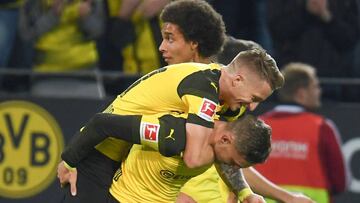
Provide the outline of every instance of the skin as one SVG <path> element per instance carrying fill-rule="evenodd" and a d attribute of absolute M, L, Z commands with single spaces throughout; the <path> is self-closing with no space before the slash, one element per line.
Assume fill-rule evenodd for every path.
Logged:
<path fill-rule="evenodd" d="M 229 74 L 226 68 L 222 70 L 222 74 L 228 77 L 220 77 L 220 101 L 225 100 L 228 106 L 233 110 L 239 109 L 241 106 L 245 106 L 251 111 L 255 110 L 259 102 L 263 101 L 272 94 L 272 90 L 269 84 L 258 76 L 257 74 L 250 70 L 252 67 L 246 67 L 240 70 L 235 74 Z"/>
<path fill-rule="evenodd" d="M 215 159 L 215 162 L 220 162 L 228 164 L 237 166 L 239 168 L 244 168 L 250 166 L 251 164 L 246 161 L 243 155 L 239 154 L 236 149 L 235 144 L 235 137 L 232 132 L 228 131 L 226 128 L 226 122 L 220 121 L 216 121 L 215 124 L 214 129 L 212 133 L 213 135 L 209 140 L 209 144 L 213 147 Z"/>
<path fill-rule="evenodd" d="M 169 64 L 169 65 L 174 64 L 186 62 L 190 62 L 209 63 L 211 62 L 209 58 L 200 56 L 198 49 L 198 43 L 193 41 L 186 41 L 178 26 L 172 23 L 164 23 L 162 30 L 162 34 L 163 40 L 159 47 L 159 50 L 162 54 L 163 59 L 164 57 L 165 62 Z"/>

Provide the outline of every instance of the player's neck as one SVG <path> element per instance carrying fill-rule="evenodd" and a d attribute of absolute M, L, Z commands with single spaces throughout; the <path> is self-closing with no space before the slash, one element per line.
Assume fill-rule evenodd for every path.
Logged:
<path fill-rule="evenodd" d="M 211 134 L 208 139 L 208 143 L 213 146 L 215 145 L 215 144 L 221 136 L 221 132 L 225 130 L 226 124 L 226 122 L 222 121 L 215 121 L 214 126 L 214 128 Z"/>
<path fill-rule="evenodd" d="M 197 59 L 195 59 L 195 62 L 199 63 L 210 64 L 211 62 L 210 58 L 206 57 L 204 58 L 200 57 Z"/>
<path fill-rule="evenodd" d="M 210 57 L 203 57 L 197 52 L 195 52 L 192 59 L 192 62 L 201 63 L 207 64 L 211 63 L 211 61 Z"/>

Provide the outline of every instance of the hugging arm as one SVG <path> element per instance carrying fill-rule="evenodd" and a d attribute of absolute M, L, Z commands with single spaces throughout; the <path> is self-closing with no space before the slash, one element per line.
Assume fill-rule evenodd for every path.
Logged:
<path fill-rule="evenodd" d="M 86 157 L 95 146 L 108 137 L 113 137 L 127 141 L 136 144 L 140 144 L 140 136 L 132 136 L 139 133 L 135 131 L 140 127 L 141 116 L 134 115 L 130 116 L 120 115 L 105 113 L 96 113 L 90 120 L 80 131 L 76 133 L 61 155 L 62 158 L 69 166 L 74 167 L 83 159 Z"/>
<path fill-rule="evenodd" d="M 109 137 L 112 137 L 126 141 L 133 144 L 140 144 L 145 145 L 159 151 L 163 156 L 170 156 L 179 155 L 184 150 L 186 141 L 185 130 L 185 118 L 176 117 L 169 115 L 165 115 L 158 117 L 155 115 L 144 116 L 136 115 L 121 115 L 106 113 L 97 113 L 92 118 L 86 125 L 86 126 L 76 133 L 71 142 L 65 149 L 62 154 L 62 158 L 69 166 L 74 167 L 83 159 L 85 158 L 94 147 L 102 141 Z M 148 117 L 155 121 L 154 123 L 160 126 L 156 134 L 157 138 L 157 142 L 148 142 L 144 131 L 147 126 L 141 123 L 142 119 L 147 120 Z"/>

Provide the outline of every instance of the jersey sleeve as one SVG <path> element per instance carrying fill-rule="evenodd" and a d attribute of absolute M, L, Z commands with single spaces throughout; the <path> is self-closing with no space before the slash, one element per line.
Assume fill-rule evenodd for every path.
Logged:
<path fill-rule="evenodd" d="M 187 122 L 196 124 L 210 128 L 212 128 L 214 123 L 214 119 L 219 108 L 219 96 L 218 89 L 219 85 L 218 78 L 218 74 L 210 70 L 200 71 L 190 75 L 183 80 L 180 84 L 178 88 L 178 93 L 180 97 L 185 104 L 188 108 L 188 117 Z"/>
<path fill-rule="evenodd" d="M 62 159 L 68 164 L 72 167 L 76 167 L 77 164 L 88 155 L 95 146 L 104 140 L 108 137 L 112 137 L 136 144 L 140 144 L 139 129 L 141 119 L 141 115 L 120 115 L 105 113 L 96 113 L 90 120 L 80 131 L 75 134 L 71 141 L 66 147 L 61 155 Z"/>

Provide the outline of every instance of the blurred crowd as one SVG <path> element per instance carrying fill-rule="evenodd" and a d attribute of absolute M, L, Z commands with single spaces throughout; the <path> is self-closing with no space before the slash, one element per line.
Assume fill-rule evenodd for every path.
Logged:
<path fill-rule="evenodd" d="M 159 47 L 162 41 L 160 14 L 162 8 L 171 0 L 0 0 L 0 92 L 10 93 L 23 92 L 39 95 L 61 96 L 70 94 L 99 97 L 105 95 L 117 95 L 139 76 L 166 65 Z M 241 39 L 251 40 L 257 42 L 273 55 L 280 67 L 290 62 L 302 62 L 315 66 L 319 78 L 342 78 L 339 83 L 323 83 L 323 96 L 327 99 L 342 101 L 360 101 L 360 82 L 350 85 L 346 84 L 347 79 L 360 78 L 360 0 L 208 0 L 223 17 L 228 35 Z M 99 73 L 119 74 L 119 77 L 96 77 Z M 76 73 L 75 76 L 67 73 Z"/>

